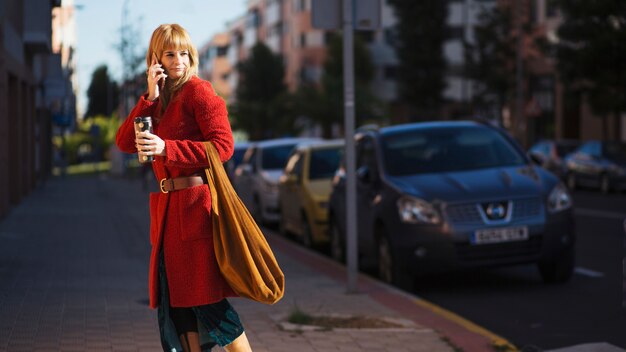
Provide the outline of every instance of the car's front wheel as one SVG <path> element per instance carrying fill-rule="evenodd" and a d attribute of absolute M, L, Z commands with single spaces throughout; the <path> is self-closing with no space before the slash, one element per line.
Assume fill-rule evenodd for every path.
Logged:
<path fill-rule="evenodd" d="M 279 219 L 278 226 L 279 230 L 279 234 L 284 237 L 288 237 L 289 236 L 289 232 L 286 227 L 284 216 L 283 216 L 281 212 L 281 215 Z"/>
<path fill-rule="evenodd" d="M 340 231 L 336 222 L 331 220 L 329 224 L 330 238 L 330 250 L 332 258 L 338 261 L 343 263 L 345 260 L 345 251 L 344 242 L 341 236 Z"/>
<path fill-rule="evenodd" d="M 302 234 L 301 241 L 305 247 L 312 248 L 313 246 L 313 240 L 312 235 L 311 228 L 309 224 L 308 219 L 304 213 L 303 212 L 301 221 L 302 230 L 301 228 Z"/>
<path fill-rule="evenodd" d="M 264 221 L 262 211 L 262 207 L 261 202 L 258 195 L 254 195 L 253 199 L 253 203 L 251 211 L 251 215 L 252 215 L 257 224 L 262 225 Z"/>
<path fill-rule="evenodd" d="M 394 276 L 395 266 L 393 260 L 393 256 L 391 251 L 391 247 L 389 241 L 386 236 L 382 236 L 379 240 L 378 251 L 378 272 L 380 279 L 388 283 L 393 283 L 395 278 Z"/>
<path fill-rule="evenodd" d="M 557 255 L 555 257 L 543 260 L 538 263 L 538 267 L 543 280 L 546 283 L 563 283 L 568 281 L 571 277 L 573 273 L 575 265 L 575 254 L 574 247 L 570 247 Z"/>

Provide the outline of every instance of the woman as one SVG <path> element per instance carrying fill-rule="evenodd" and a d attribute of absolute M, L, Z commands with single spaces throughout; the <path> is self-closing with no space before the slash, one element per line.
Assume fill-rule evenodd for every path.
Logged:
<path fill-rule="evenodd" d="M 146 56 L 148 92 L 143 95 L 118 130 L 116 142 L 120 150 L 129 153 L 138 152 L 140 157 L 154 155 L 153 169 L 160 184 L 161 192 L 150 194 L 150 239 L 152 247 L 149 282 L 151 308 L 157 307 L 162 346 L 165 351 L 205 351 L 217 344 L 229 351 L 252 351 L 238 316 L 225 297 L 237 296 L 219 272 L 213 248 L 210 193 L 203 170 L 208 164 L 203 141 L 212 141 L 224 163 L 233 154 L 233 138 L 224 101 L 216 95 L 210 83 L 197 77 L 198 54 L 187 32 L 177 24 L 160 25 L 153 33 Z M 152 116 L 154 134 L 147 132 L 135 133 L 133 123 L 134 117 Z"/>

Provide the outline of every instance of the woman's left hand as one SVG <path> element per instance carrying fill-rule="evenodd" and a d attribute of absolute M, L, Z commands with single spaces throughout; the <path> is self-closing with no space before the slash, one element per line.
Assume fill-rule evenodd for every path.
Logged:
<path fill-rule="evenodd" d="M 136 133 L 136 140 L 135 138 L 136 147 L 140 156 L 149 156 L 153 155 L 160 156 L 165 156 L 165 142 L 158 136 L 147 131 Z"/>

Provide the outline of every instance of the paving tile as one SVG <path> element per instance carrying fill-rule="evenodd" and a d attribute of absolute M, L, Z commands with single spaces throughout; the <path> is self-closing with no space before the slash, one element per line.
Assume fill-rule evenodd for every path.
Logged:
<path fill-rule="evenodd" d="M 20 275 L 0 283 L 0 352 L 40 351 L 137 352 L 160 351 L 156 311 L 146 306 L 149 255 L 147 205 L 148 197 L 137 180 L 90 177 L 53 178 L 44 186 L 34 191 L 0 223 L 0 232 L 25 234 L 23 238 L 10 241 L 0 247 L 0 257 L 9 258 L 19 255 Z M 287 288 L 284 299 L 271 307 L 244 299 L 230 300 L 239 312 L 255 352 L 340 352 L 363 351 L 453 351 L 432 332 L 417 334 L 363 333 L 330 331 L 320 332 L 300 332 L 282 331 L 277 323 L 279 315 L 286 316 L 297 307 L 316 314 L 369 314 L 375 316 L 393 316 L 394 313 L 365 294 L 345 294 L 345 287 L 337 281 L 301 261 L 298 256 L 276 248 L 275 252 L 287 277 Z M 413 349 L 407 346 L 426 346 Z"/>

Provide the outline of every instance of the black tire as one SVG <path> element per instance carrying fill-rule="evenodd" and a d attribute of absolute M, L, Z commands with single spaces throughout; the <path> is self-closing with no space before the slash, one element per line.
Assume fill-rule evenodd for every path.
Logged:
<path fill-rule="evenodd" d="M 607 194 L 611 192 L 611 187 L 609 178 L 607 174 L 602 174 L 600 177 L 600 190 L 603 194 Z"/>
<path fill-rule="evenodd" d="M 573 273 L 575 265 L 575 252 L 573 247 L 570 247 L 553 258 L 552 258 L 538 262 L 538 267 L 543 280 L 546 283 L 563 283 L 569 281 Z"/>
<path fill-rule="evenodd" d="M 329 223 L 330 251 L 331 257 L 337 261 L 345 264 L 345 245 L 339 229 L 336 223 L 332 219 Z"/>
<path fill-rule="evenodd" d="M 286 228 L 284 222 L 282 214 L 281 215 L 278 224 L 278 226 L 279 234 L 284 237 L 288 237 L 289 236 L 289 232 Z"/>
<path fill-rule="evenodd" d="M 251 211 L 251 215 L 252 215 L 257 224 L 262 225 L 264 222 L 262 214 L 262 208 L 260 200 L 257 194 L 253 198 L 253 203 Z"/>
<path fill-rule="evenodd" d="M 404 272 L 397 257 L 393 251 L 392 247 L 386 234 L 382 233 L 382 228 L 378 239 L 378 275 L 381 280 L 387 283 L 408 291 L 412 291 L 414 288 L 414 275 L 408 272 Z"/>
<path fill-rule="evenodd" d="M 307 218 L 305 214 L 303 212 L 302 215 L 302 226 L 301 230 L 302 232 L 301 237 L 301 241 L 304 246 L 310 248 L 312 248 L 314 244 L 313 240 L 310 226 Z"/>
<path fill-rule="evenodd" d="M 394 283 L 395 276 L 394 274 L 395 268 L 391 246 L 386 236 L 382 235 L 379 239 L 378 246 L 378 274 L 380 279 L 390 284 Z"/>
<path fill-rule="evenodd" d="M 577 186 L 576 178 L 574 174 L 572 173 L 568 173 L 566 177 L 566 181 L 567 187 L 571 190 L 575 190 Z"/>

